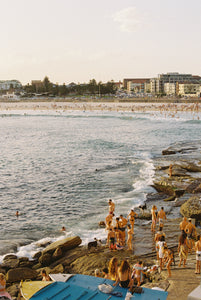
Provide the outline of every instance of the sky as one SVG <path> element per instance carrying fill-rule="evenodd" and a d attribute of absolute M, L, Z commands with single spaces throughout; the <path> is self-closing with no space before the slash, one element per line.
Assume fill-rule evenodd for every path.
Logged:
<path fill-rule="evenodd" d="M 156 77 L 160 74 L 170 72 L 188 73 L 201 76 L 201 0 L 88 0 L 0 0 L 1 9 L 0 26 L 1 30 L 0 63 L 0 80 L 18 79 L 23 85 L 29 83 L 33 80 L 43 80 L 47 75 L 51 82 L 60 84 L 73 82 L 78 83 L 85 83 L 94 78 L 97 82 L 118 81 L 124 78 L 151 78 Z"/>

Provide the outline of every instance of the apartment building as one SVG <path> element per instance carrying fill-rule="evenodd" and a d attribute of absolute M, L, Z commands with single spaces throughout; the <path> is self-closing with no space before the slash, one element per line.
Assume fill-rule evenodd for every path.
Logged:
<path fill-rule="evenodd" d="M 187 81 L 185 82 L 177 83 L 176 85 L 176 89 L 177 95 L 191 97 L 200 97 L 201 89 L 201 84 L 196 82 Z"/>
<path fill-rule="evenodd" d="M 198 76 L 194 76 L 191 74 L 181 74 L 177 72 L 173 72 L 171 73 L 164 74 L 160 74 L 159 73 L 158 78 L 154 78 L 150 79 L 151 89 L 151 93 L 154 94 L 160 94 L 165 93 L 169 95 L 174 94 L 174 88 L 176 93 L 176 83 L 185 82 L 195 82 L 195 79 L 199 84 L 199 82 L 201 78 Z"/>
<path fill-rule="evenodd" d="M 168 83 L 164 83 L 164 93 L 167 95 L 176 95 L 176 83 L 172 83 L 166 82 Z"/>

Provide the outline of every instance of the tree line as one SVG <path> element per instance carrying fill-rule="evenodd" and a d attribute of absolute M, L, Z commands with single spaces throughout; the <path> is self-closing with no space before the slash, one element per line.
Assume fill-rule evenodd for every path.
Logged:
<path fill-rule="evenodd" d="M 57 96 L 78 95 L 98 95 L 100 96 L 110 94 L 115 94 L 117 90 L 114 82 L 110 81 L 106 83 L 99 82 L 97 83 L 95 79 L 90 80 L 89 83 L 79 84 L 72 83 L 68 85 L 65 84 L 61 85 L 55 84 L 51 82 L 50 81 L 48 77 L 46 76 L 43 81 L 40 82 L 40 84 L 28 84 L 24 86 L 24 91 L 29 94 L 40 94 L 45 93 L 52 96 Z"/>

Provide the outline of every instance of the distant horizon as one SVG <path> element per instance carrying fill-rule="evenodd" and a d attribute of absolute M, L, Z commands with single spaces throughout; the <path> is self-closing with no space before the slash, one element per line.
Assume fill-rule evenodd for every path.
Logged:
<path fill-rule="evenodd" d="M 67 83 L 68 82 L 63 82 L 61 83 L 52 81 L 50 77 L 47 75 L 46 75 L 42 78 L 36 78 L 29 80 L 31 81 L 26 83 L 22 83 L 22 81 L 17 78 L 7 79 L 0 79 L 0 81 L 8 81 L 17 80 L 24 85 L 31 84 L 32 81 L 38 80 L 43 81 L 45 77 L 49 77 L 48 78 L 50 81 L 52 83 L 61 85 L 65 83 L 67 85 L 71 83 L 80 84 L 85 84 L 89 83 L 90 80 L 95 79 L 97 83 L 100 82 L 105 83 L 110 81 L 119 82 L 123 82 L 124 79 L 146 79 L 156 78 L 161 74 L 169 74 L 173 73 L 186 74 L 191 74 L 193 76 L 201 76 L 200 74 L 196 74 L 184 72 L 182 73 L 178 72 L 174 71 L 176 72 L 171 72 L 159 73 L 155 76 L 150 77 L 146 76 L 136 77 L 132 76 L 128 77 L 129 76 L 121 78 L 123 79 L 116 80 L 112 79 L 104 81 L 99 80 L 99 81 L 95 78 L 90 78 L 88 81 L 84 82 L 78 82 L 71 80 Z"/>
<path fill-rule="evenodd" d="M 201 8 L 201 0 L 190 1 L 186 0 L 169 1 L 153 0 L 112 0 L 108 1 L 80 0 L 33 0 L 8 0 L 1 3 L 2 15 L 0 19 L 1 32 L 0 69 L 0 79 L 15 78 L 25 85 L 33 80 L 42 80 L 46 75 L 53 82 L 61 84 L 70 82 L 85 83 L 94 78 L 98 82 L 118 81 L 124 78 L 153 78 L 160 74 L 175 70 L 180 73 L 199 74 L 201 69 L 201 42 L 200 38 L 201 22 L 200 14 Z"/>

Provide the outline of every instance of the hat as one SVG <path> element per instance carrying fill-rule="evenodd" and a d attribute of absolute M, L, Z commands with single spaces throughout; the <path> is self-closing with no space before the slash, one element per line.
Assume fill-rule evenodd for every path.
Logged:
<path fill-rule="evenodd" d="M 193 219 L 189 218 L 187 219 L 190 221 Z"/>

